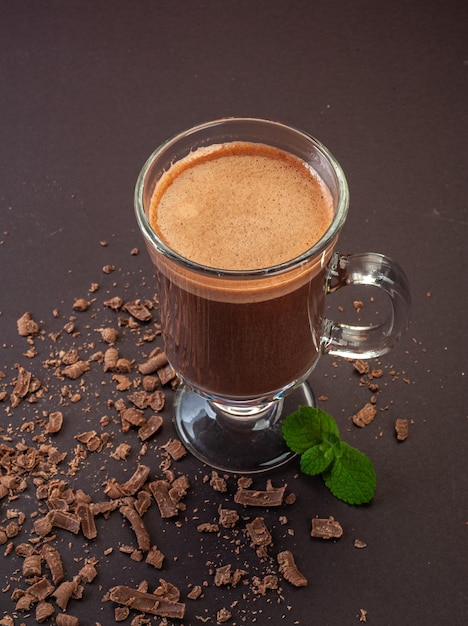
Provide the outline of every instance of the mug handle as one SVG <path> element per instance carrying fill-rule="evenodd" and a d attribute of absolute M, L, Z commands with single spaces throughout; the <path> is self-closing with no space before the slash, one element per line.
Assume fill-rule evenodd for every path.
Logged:
<path fill-rule="evenodd" d="M 411 307 L 411 299 L 406 275 L 398 264 L 387 256 L 376 253 L 361 253 L 344 255 L 335 252 L 330 260 L 326 286 L 326 294 L 332 293 L 348 285 L 364 285 L 382 288 L 390 298 L 390 310 L 385 320 L 379 324 L 362 326 L 337 323 L 328 319 L 324 319 L 324 332 L 322 338 L 322 353 L 350 358 L 368 359 L 382 355 L 390 351 L 408 327 Z"/>

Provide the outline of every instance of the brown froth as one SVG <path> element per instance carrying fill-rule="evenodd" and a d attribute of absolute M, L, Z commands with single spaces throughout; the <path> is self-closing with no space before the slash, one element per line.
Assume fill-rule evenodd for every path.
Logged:
<path fill-rule="evenodd" d="M 295 258 L 313 246 L 324 235 L 333 218 L 332 200 L 328 188 L 302 160 L 288 153 L 266 145 L 244 142 L 233 142 L 198 149 L 173 165 L 163 176 L 156 187 L 151 206 L 150 221 L 155 231 L 166 244 L 181 255 L 202 265 L 229 270 L 247 270 L 271 267 Z"/>

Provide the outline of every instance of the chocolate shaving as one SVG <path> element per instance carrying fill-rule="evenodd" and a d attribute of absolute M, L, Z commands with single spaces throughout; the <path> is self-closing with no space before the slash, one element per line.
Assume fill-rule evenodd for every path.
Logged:
<path fill-rule="evenodd" d="M 59 411 L 49 413 L 48 424 L 46 427 L 46 434 L 54 434 L 60 431 L 62 427 L 63 423 L 63 414 Z"/>
<path fill-rule="evenodd" d="M 56 626 L 79 626 L 79 621 L 77 617 L 65 614 L 66 613 L 58 613 L 55 618 L 56 622 Z"/>
<path fill-rule="evenodd" d="M 185 604 L 177 602 L 170 602 L 159 598 L 153 594 L 140 591 L 123 585 L 120 585 L 109 589 L 109 598 L 114 602 L 128 607 L 128 608 L 137 610 L 154 615 L 176 619 L 183 619 L 185 612 Z"/>
<path fill-rule="evenodd" d="M 160 447 L 164 448 L 174 460 L 178 460 L 187 454 L 187 451 L 179 439 L 171 439 L 164 445 Z"/>
<path fill-rule="evenodd" d="M 54 606 L 50 603 L 44 600 L 38 603 L 36 607 L 35 616 L 36 622 L 41 623 L 45 621 L 45 620 L 53 615 L 55 611 Z"/>
<path fill-rule="evenodd" d="M 176 378 L 176 372 L 169 363 L 163 367 L 157 369 L 157 374 L 160 381 L 162 385 L 165 385 Z"/>
<path fill-rule="evenodd" d="M 259 506 L 263 507 L 278 506 L 282 505 L 286 485 L 282 487 L 276 488 L 273 487 L 269 478 L 267 484 L 267 488 L 263 491 L 246 489 L 242 487 L 239 487 L 234 497 L 234 501 L 245 506 Z"/>
<path fill-rule="evenodd" d="M 54 590 L 53 595 L 55 597 L 57 605 L 63 610 L 66 610 L 69 601 L 78 589 L 78 583 L 76 579 L 72 581 L 64 581 Z"/>
<path fill-rule="evenodd" d="M 298 569 L 293 556 L 289 549 L 281 552 L 277 555 L 277 559 L 279 566 L 279 570 L 280 572 L 286 580 L 296 587 L 307 586 L 308 582 L 306 578 Z"/>
<path fill-rule="evenodd" d="M 235 569 L 233 573 L 231 564 L 227 564 L 227 565 L 216 568 L 214 579 L 214 584 L 219 587 L 229 585 L 235 587 L 246 573 L 244 570 Z"/>
<path fill-rule="evenodd" d="M 147 422 L 142 411 L 138 409 L 131 407 L 121 411 L 120 415 L 122 423 L 122 429 L 125 433 L 133 426 L 138 428 L 142 426 Z"/>
<path fill-rule="evenodd" d="M 146 441 L 152 437 L 161 427 L 163 423 L 163 418 L 159 415 L 152 415 L 147 421 L 146 423 L 141 426 L 138 430 L 138 436 L 142 441 Z"/>
<path fill-rule="evenodd" d="M 130 523 L 135 534 L 139 549 L 148 552 L 150 549 L 150 536 L 141 517 L 134 507 L 123 505 L 119 509 L 121 513 Z"/>
<path fill-rule="evenodd" d="M 252 543 L 252 546 L 256 548 L 262 547 L 266 547 L 272 544 L 272 537 L 269 531 L 264 522 L 264 517 L 257 517 L 251 522 L 246 524 L 246 528 Z"/>
<path fill-rule="evenodd" d="M 164 367 L 168 362 L 165 352 L 159 352 L 150 357 L 147 361 L 139 365 L 138 368 L 139 372 L 144 376 L 149 375 Z"/>
<path fill-rule="evenodd" d="M 115 371 L 119 357 L 118 349 L 110 347 L 105 351 L 104 356 L 104 362 L 103 366 L 104 372 L 111 371 Z"/>
<path fill-rule="evenodd" d="M 53 527 L 58 527 L 73 533 L 74 534 L 78 534 L 81 525 L 80 520 L 78 516 L 68 512 L 56 509 L 51 511 L 47 515 Z"/>
<path fill-rule="evenodd" d="M 134 473 L 126 482 L 121 485 L 122 493 L 127 496 L 133 495 L 142 488 L 147 479 L 149 475 L 150 469 L 148 466 L 142 465 L 140 463 Z"/>
<path fill-rule="evenodd" d="M 375 407 L 372 403 L 368 403 L 361 409 L 355 414 L 352 418 L 354 424 L 362 428 L 372 422 L 376 415 L 377 411 Z"/>
<path fill-rule="evenodd" d="M 152 546 L 149 551 L 146 558 L 146 563 L 147 563 L 158 569 L 161 569 L 163 564 L 164 559 L 164 555 L 156 546 Z"/>
<path fill-rule="evenodd" d="M 27 593 L 31 595 L 38 601 L 44 600 L 47 597 L 54 591 L 54 588 L 45 577 L 42 577 L 37 580 L 27 589 Z"/>
<path fill-rule="evenodd" d="M 239 520 L 239 516 L 237 511 L 229 509 L 223 509 L 220 504 L 218 509 L 219 519 L 219 524 L 224 528 L 233 528 Z"/>
<path fill-rule="evenodd" d="M 42 565 L 41 567 L 42 560 L 41 555 L 37 553 L 33 553 L 25 557 L 22 568 L 22 572 L 24 577 L 29 577 L 40 576 L 42 572 Z"/>
<path fill-rule="evenodd" d="M 90 369 L 88 361 L 82 361 L 80 360 L 73 364 L 69 365 L 62 369 L 62 374 L 68 378 L 75 380 L 81 376 Z"/>
<path fill-rule="evenodd" d="M 339 538 L 343 535 L 343 530 L 340 524 L 331 516 L 327 519 L 315 518 L 312 519 L 312 525 L 311 536 L 313 537 L 326 539 L 335 538 Z"/>
<path fill-rule="evenodd" d="M 179 510 L 176 503 L 172 499 L 169 494 L 170 490 L 170 484 L 164 480 L 156 480 L 156 481 L 149 483 L 149 487 L 160 511 L 161 517 L 166 518 L 177 516 Z"/>
<path fill-rule="evenodd" d="M 76 507 L 76 514 L 80 521 L 81 525 L 81 529 L 85 537 L 90 540 L 96 538 L 97 534 L 96 526 L 94 521 L 94 517 L 91 511 L 91 508 L 87 502 L 79 502 Z"/>
<path fill-rule="evenodd" d="M 42 555 L 50 571 L 53 583 L 56 585 L 62 581 L 64 576 L 64 571 L 61 556 L 57 549 L 52 546 L 48 544 L 44 544 L 42 548 Z"/>
<path fill-rule="evenodd" d="M 146 322 L 151 320 L 152 316 L 150 311 L 142 302 L 138 299 L 132 302 L 126 302 L 122 308 L 136 319 L 139 321 Z"/>
<path fill-rule="evenodd" d="M 78 576 L 79 580 L 86 583 L 90 583 L 94 580 L 97 575 L 96 565 L 98 561 L 94 558 L 86 561 L 85 565 L 80 569 Z"/>

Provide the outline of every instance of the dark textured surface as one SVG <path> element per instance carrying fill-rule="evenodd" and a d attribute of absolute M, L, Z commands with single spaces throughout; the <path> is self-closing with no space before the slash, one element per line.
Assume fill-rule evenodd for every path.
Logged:
<path fill-rule="evenodd" d="M 133 186 L 143 162 L 159 143 L 179 130 L 215 117 L 241 115 L 278 119 L 309 131 L 329 147 L 343 166 L 351 189 L 351 210 L 339 247 L 342 252 L 373 250 L 395 257 L 408 273 L 414 304 L 411 329 L 392 354 L 380 361 L 384 370 L 376 420 L 362 431 L 348 419 L 370 398 L 349 362 L 324 357 L 310 380 L 317 394 L 330 398 L 320 404 L 336 416 L 344 439 L 372 456 L 379 485 L 372 505 L 353 509 L 331 497 L 319 480 L 299 476 L 297 463 L 272 475 L 273 482 L 297 493 L 297 503 L 278 511 L 244 511 L 244 516 L 262 515 L 273 530 L 274 552 L 291 548 L 310 586 L 297 590 L 282 582 L 282 595 L 254 596 L 249 587 L 215 588 L 207 563 L 248 567 L 248 578 L 264 573 L 270 565 L 259 562 L 239 527 L 239 534 L 199 535 L 196 523 L 216 521 L 218 504 L 228 507 L 236 482 L 229 478 L 229 494 L 217 494 L 202 479 L 210 471 L 188 456 L 173 467 L 192 482 L 180 526 L 160 519 L 154 505 L 145 517 L 153 539 L 167 556 L 162 571 L 132 561 L 117 548 L 136 541 L 118 513 L 98 522 L 98 539 L 83 550 L 84 539 L 59 530 L 56 541 L 66 556 L 67 577 L 75 575 L 84 556 L 98 557 L 98 579 L 67 609 L 84 624 L 113 624 L 113 605 L 100 600 L 113 584 L 136 586 L 145 579 L 152 590 L 161 578 L 180 586 L 184 602 L 189 583 L 209 582 L 203 599 L 188 601 L 186 624 L 216 623 L 216 610 L 232 605 L 233 624 L 342 625 L 359 623 L 360 608 L 366 610 L 369 625 L 465 624 L 467 612 L 468 484 L 466 469 L 466 283 L 464 272 L 467 229 L 466 186 L 467 9 L 464 2 L 264 2 L 142 2 L 0 2 L 0 369 L 6 374 L 0 385 L 10 393 L 17 362 L 34 371 L 51 390 L 39 403 L 8 411 L 9 400 L 0 403 L 1 435 L 11 445 L 32 435 L 18 429 L 32 419 L 37 436 L 43 411 L 56 410 L 60 383 L 42 364 L 52 350 L 69 347 L 73 339 L 63 335 L 55 347 L 48 338 L 34 340 L 39 354 L 34 360 L 23 356 L 28 344 L 16 334 L 16 319 L 28 310 L 48 333 L 60 329 L 71 314 L 74 297 L 89 297 L 90 283 L 97 282 L 95 313 L 76 314 L 82 335 L 75 342 L 80 348 L 102 323 L 116 321 L 101 303 L 111 294 L 133 299 L 153 296 L 151 270 L 133 215 Z M 139 461 L 151 466 L 153 479 L 160 473 L 157 445 L 140 458 L 136 433 L 120 434 L 118 425 L 110 424 L 112 446 L 127 440 L 133 447 L 127 462 L 110 459 L 111 447 L 88 455 L 76 476 L 65 476 L 78 433 L 88 430 L 103 431 L 98 419 L 108 411 L 106 399 L 116 394 L 111 382 L 102 387 L 100 370 L 93 368 L 85 376 L 82 401 L 66 408 L 67 425 L 53 442 L 70 455 L 59 475 L 98 499 L 105 499 L 101 485 L 108 476 L 129 477 Z M 11 554 L 0 559 L 0 616 L 14 615 L 16 624 L 35 624 L 33 613 L 16 614 L 10 596 L 14 588 L 27 586 L 17 572 L 22 560 Z M 1 500 L 0 526 L 7 524 L 8 511 L 23 510 L 29 515 L 14 545 L 28 538 L 37 505 L 32 484 L 15 500 Z M 310 539 L 310 518 L 331 515 L 341 522 L 345 535 L 335 543 Z M 392 425 L 398 416 L 412 420 L 408 441 L 397 443 Z M 169 392 L 160 444 L 173 435 L 170 419 L 171 397 Z M 122 345 L 131 358 L 140 359 L 147 346 L 137 348 L 130 334 Z M 353 547 L 356 537 L 368 543 L 364 550 Z M 111 275 L 101 272 L 106 263 L 117 267 Z M 62 311 L 61 319 L 51 317 L 54 306 Z M 129 253 L 136 245 L 143 250 L 135 257 Z M 266 478 L 255 478 L 255 485 L 261 489 Z M 232 538 L 242 540 L 237 555 Z M 333 299 L 330 315 L 339 316 Z"/>

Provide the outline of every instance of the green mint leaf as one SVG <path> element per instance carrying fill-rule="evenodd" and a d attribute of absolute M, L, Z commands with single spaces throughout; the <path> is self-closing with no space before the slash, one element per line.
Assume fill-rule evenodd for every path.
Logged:
<path fill-rule="evenodd" d="M 339 439 L 339 431 L 335 420 L 323 410 L 307 406 L 301 406 L 298 410 L 287 416 L 284 421 L 282 427 L 283 436 L 289 448 L 294 452 L 301 454 L 310 448 L 321 443 L 326 440 L 328 435 L 332 435 Z"/>
<path fill-rule="evenodd" d="M 325 483 L 332 493 L 336 497 L 350 504 L 364 504 L 370 502 L 374 496 L 376 485 L 376 475 L 371 461 L 366 455 L 344 442 L 340 442 L 340 454 L 336 456 L 334 461 L 323 474 L 323 478 Z"/>
<path fill-rule="evenodd" d="M 329 466 L 335 458 L 335 453 L 333 447 L 324 443 L 322 444 L 313 446 L 305 451 L 301 456 L 300 465 L 302 472 L 309 475 L 313 475 L 322 474 Z"/>

